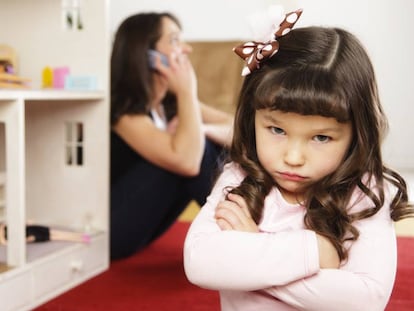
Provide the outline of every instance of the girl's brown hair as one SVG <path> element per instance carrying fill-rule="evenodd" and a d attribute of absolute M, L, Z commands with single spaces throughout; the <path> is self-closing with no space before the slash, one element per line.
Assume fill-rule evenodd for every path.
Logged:
<path fill-rule="evenodd" d="M 328 238 L 336 248 L 341 259 L 347 259 L 348 253 L 343 243 L 347 240 L 356 240 L 359 234 L 352 222 L 375 215 L 385 203 L 384 179 L 394 185 L 397 189 L 390 206 L 392 219 L 397 220 L 414 215 L 414 206 L 408 202 L 406 182 L 400 175 L 383 164 L 381 153 L 381 144 L 387 129 L 387 121 L 380 103 L 373 67 L 365 50 L 355 36 L 342 29 L 334 28 L 309 27 L 294 29 L 288 34 L 278 39 L 280 46 L 276 54 L 245 78 L 240 95 L 235 120 L 234 137 L 230 152 L 231 159 L 239 164 L 248 175 L 239 186 L 230 191 L 243 196 L 247 202 L 253 219 L 259 224 L 262 215 L 264 199 L 274 185 L 274 181 L 259 163 L 256 149 L 254 115 L 257 109 L 269 109 L 298 113 L 304 115 L 318 115 L 335 118 L 339 122 L 350 122 L 352 126 L 353 138 L 343 162 L 336 171 L 314 184 L 307 194 L 305 222 L 306 227 Z M 357 187 L 372 200 L 372 207 L 351 215 L 348 211 L 351 195 Z M 369 188 L 368 184 L 375 184 L 375 190 Z"/>

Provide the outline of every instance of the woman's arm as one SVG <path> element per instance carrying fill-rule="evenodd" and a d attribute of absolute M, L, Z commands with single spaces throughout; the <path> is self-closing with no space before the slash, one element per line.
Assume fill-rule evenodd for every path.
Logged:
<path fill-rule="evenodd" d="M 177 112 L 179 120 L 174 131 L 166 131 L 158 129 L 149 116 L 143 115 L 123 115 L 113 129 L 128 145 L 143 157 L 152 163 L 158 166 L 175 173 L 189 176 L 193 176 L 198 174 L 204 150 L 204 135 L 202 131 L 202 123 L 200 106 L 196 97 L 196 82 L 194 72 L 192 67 L 186 56 L 182 54 L 179 61 L 171 58 L 169 67 L 165 67 L 160 64 L 158 69 L 168 81 L 170 89 L 177 95 Z"/>
<path fill-rule="evenodd" d="M 223 146 L 230 146 L 232 140 L 233 124 L 233 116 L 230 114 L 200 102 L 203 123 L 203 127 L 205 135 L 214 142 Z"/>

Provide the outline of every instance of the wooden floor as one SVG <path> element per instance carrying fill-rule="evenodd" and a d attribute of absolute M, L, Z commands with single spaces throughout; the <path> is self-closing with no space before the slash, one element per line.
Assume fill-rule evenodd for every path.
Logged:
<path fill-rule="evenodd" d="M 414 218 L 409 218 L 395 223 L 397 235 L 402 236 L 414 236 Z M 197 203 L 193 202 L 191 203 L 190 203 L 186 210 L 183 212 L 179 218 L 182 221 L 192 221 L 197 214 L 199 210 L 199 207 Z"/>
<path fill-rule="evenodd" d="M 198 204 L 194 201 L 189 204 L 189 205 L 183 212 L 179 217 L 179 220 L 182 221 L 187 221 L 191 222 L 197 214 L 200 208 Z"/>
<path fill-rule="evenodd" d="M 0 273 L 4 272 L 10 269 L 12 269 L 5 263 L 0 262 Z"/>
<path fill-rule="evenodd" d="M 396 223 L 396 229 L 397 235 L 402 236 L 414 236 L 414 218 L 410 218 L 408 219 L 402 220 Z"/>

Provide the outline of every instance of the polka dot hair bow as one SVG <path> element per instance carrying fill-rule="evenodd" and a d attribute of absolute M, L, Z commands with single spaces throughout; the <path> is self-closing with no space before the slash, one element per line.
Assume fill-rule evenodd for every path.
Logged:
<path fill-rule="evenodd" d="M 265 42 L 250 41 L 236 47 L 232 49 L 236 54 L 246 61 L 246 64 L 242 71 L 242 76 L 246 76 L 256 69 L 260 68 L 260 63 L 270 58 L 278 52 L 279 46 L 278 38 L 285 35 L 290 32 L 302 13 L 302 9 L 297 10 L 286 14 L 284 18 L 272 35 L 272 37 L 269 41 Z"/>

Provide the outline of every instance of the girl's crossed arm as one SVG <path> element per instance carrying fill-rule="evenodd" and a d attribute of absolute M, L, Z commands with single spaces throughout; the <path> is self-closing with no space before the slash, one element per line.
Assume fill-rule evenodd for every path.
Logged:
<path fill-rule="evenodd" d="M 360 238 L 353 244 L 348 261 L 339 269 L 322 269 L 314 275 L 283 286 L 276 286 L 268 288 L 266 292 L 300 310 L 331 311 L 367 311 L 383 311 L 385 308 L 391 294 L 396 272 L 396 244 L 393 223 L 384 219 L 366 220 L 366 228 L 360 228 Z"/>
<path fill-rule="evenodd" d="M 248 232 L 259 232 L 259 228 L 252 218 L 245 201 L 240 195 L 229 193 L 224 201 L 218 203 L 215 214 L 216 221 L 221 230 L 232 230 Z M 319 258 L 319 264 L 320 268 L 339 268 L 339 257 L 335 248 L 328 239 L 318 234 L 316 234 L 318 244 Z"/>
<path fill-rule="evenodd" d="M 202 287 L 218 290 L 237 290 L 244 291 L 263 290 L 278 299 L 300 310 L 336 311 L 341 310 L 365 310 L 368 304 L 371 310 L 383 310 L 388 299 L 392 288 L 392 281 L 395 276 L 396 250 L 392 224 L 385 210 L 375 218 L 371 217 L 360 230 L 361 235 L 350 251 L 350 260 L 339 269 L 324 269 L 324 257 L 330 265 L 336 256 L 332 257 L 332 245 L 308 229 L 272 233 L 258 232 L 258 228 L 251 218 L 242 198 L 231 193 L 226 202 L 223 192 L 224 181 L 237 184 L 242 177 L 230 179 L 228 170 L 225 178 L 220 178 L 207 202 L 191 226 L 185 243 L 184 260 L 186 273 L 190 281 Z"/>
<path fill-rule="evenodd" d="M 302 229 L 276 233 L 257 232 L 257 227 L 248 216 L 237 219 L 237 215 L 233 220 L 232 210 L 245 213 L 234 208 L 237 204 L 231 201 L 222 203 L 216 213 L 228 213 L 228 216 L 219 217 L 215 212 L 219 202 L 223 202 L 225 195 L 225 187 L 238 185 L 243 178 L 239 171 L 227 166 L 215 186 L 207 201 L 193 222 L 187 235 L 184 247 L 184 265 L 188 279 L 193 283 L 200 286 L 219 290 L 224 289 L 249 291 L 262 289 L 277 285 L 284 285 L 316 273 L 320 270 L 318 242 L 316 235 L 313 231 Z M 232 225 L 249 230 L 221 230 Z M 225 205 L 233 205 L 227 211 Z M 240 221 L 239 224 L 232 223 Z"/>

